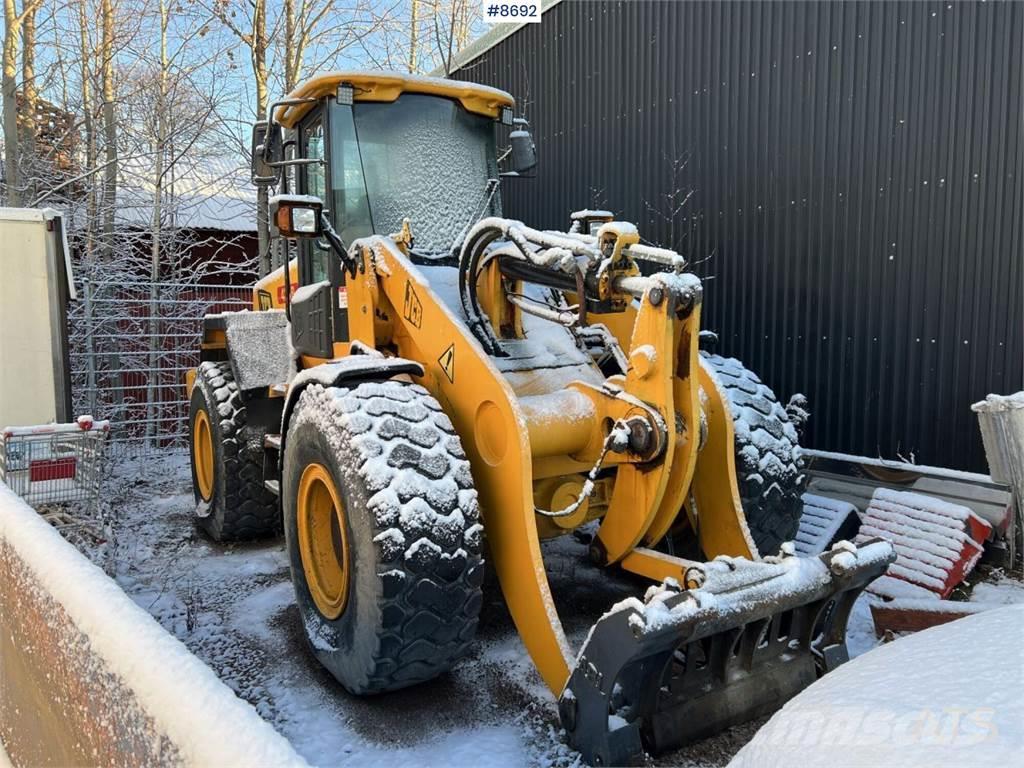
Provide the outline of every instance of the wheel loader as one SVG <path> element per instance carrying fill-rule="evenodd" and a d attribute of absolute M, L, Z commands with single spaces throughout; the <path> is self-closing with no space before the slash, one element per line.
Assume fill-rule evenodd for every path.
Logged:
<path fill-rule="evenodd" d="M 701 349 L 702 284 L 679 253 L 645 244 L 634 226 L 602 211 L 577 211 L 562 232 L 539 230 L 501 215 L 501 184 L 528 184 L 537 154 L 525 120 L 515 118 L 513 97 L 493 88 L 455 81 L 377 72 L 320 74 L 302 84 L 253 127 L 253 181 L 268 188 L 268 206 L 258 213 L 281 266 L 255 283 L 252 311 L 205 316 L 199 368 L 188 373 L 192 467 L 198 524 L 219 541 L 284 533 L 296 598 L 312 653 L 353 694 L 378 694 L 427 681 L 445 672 L 471 646 L 478 624 L 485 567 L 495 574 L 523 643 L 555 699 L 568 741 L 591 765 L 628 764 L 773 710 L 822 673 L 847 659 L 844 628 L 854 599 L 894 558 L 888 542 L 838 546 L 816 558 L 798 558 L 787 543 L 796 530 L 804 481 L 797 435 L 799 407 L 786 411 L 769 388 L 739 362 Z M 540 541 L 574 532 L 594 564 L 648 581 L 648 591 L 609 607 L 578 649 L 569 645 L 552 599 Z"/>

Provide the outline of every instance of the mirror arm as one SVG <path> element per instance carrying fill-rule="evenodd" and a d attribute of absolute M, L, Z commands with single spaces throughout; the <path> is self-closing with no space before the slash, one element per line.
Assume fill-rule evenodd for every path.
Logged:
<path fill-rule="evenodd" d="M 306 97 L 300 98 L 284 98 L 271 103 L 268 108 L 267 115 L 268 126 L 274 124 L 273 116 L 279 107 L 287 107 L 300 106 L 306 104 L 315 103 L 317 99 Z"/>
<path fill-rule="evenodd" d="M 350 277 L 355 278 L 357 270 L 357 264 L 355 259 L 349 255 L 342 239 L 330 223 L 326 215 L 322 213 L 321 219 L 323 234 L 332 248 L 338 255 L 344 268 L 349 273 Z"/>
<path fill-rule="evenodd" d="M 290 324 L 292 320 L 291 309 L 291 254 L 290 249 L 286 243 L 283 247 L 283 258 L 284 265 L 283 269 L 284 283 L 285 311 L 286 318 Z M 277 247 L 282 248 L 280 244 Z"/>
<path fill-rule="evenodd" d="M 325 160 L 314 158 L 293 158 L 291 159 L 272 162 L 267 162 L 268 167 L 279 167 L 303 165 L 311 165 L 315 164 L 326 165 Z"/>

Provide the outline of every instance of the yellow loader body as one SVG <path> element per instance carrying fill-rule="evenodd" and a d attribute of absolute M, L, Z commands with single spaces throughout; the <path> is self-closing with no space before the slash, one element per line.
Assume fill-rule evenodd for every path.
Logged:
<path fill-rule="evenodd" d="M 277 319 L 296 344 L 287 381 L 268 381 L 243 370 L 231 341 L 256 332 L 236 318 L 210 318 L 204 335 L 204 367 L 190 381 L 196 431 L 208 447 L 219 434 L 243 431 L 237 420 L 222 430 L 210 420 L 230 378 L 252 415 L 269 408 L 280 429 L 265 428 L 264 485 L 279 495 L 298 597 L 317 655 L 348 688 L 362 692 L 400 687 L 430 675 L 399 674 L 422 649 L 405 630 L 419 616 L 416 592 L 403 593 L 374 614 L 360 590 L 366 562 L 380 579 L 365 588 L 387 600 L 396 586 L 419 579 L 457 596 L 448 611 L 472 600 L 483 556 L 474 550 L 478 499 L 488 567 L 494 570 L 523 643 L 555 698 L 570 740 L 590 762 L 625 762 L 641 758 L 645 744 L 663 748 L 773 708 L 844 657 L 845 617 L 856 595 L 891 559 L 891 549 L 835 553 L 798 566 L 786 551 L 759 553 L 747 522 L 737 459 L 737 414 L 720 375 L 699 348 L 703 286 L 678 253 L 642 245 L 636 229 L 603 213 L 581 212 L 569 233 L 546 232 L 491 214 L 466 227 L 448 261 L 418 250 L 415 219 L 391 234 L 373 232 L 344 243 L 337 232 L 314 200 L 281 197 L 270 217 L 285 232 L 296 221 L 315 220 L 317 236 L 330 241 L 335 262 L 315 281 L 308 266 L 322 240 L 255 284 L 252 309 Z M 299 137 L 315 136 L 322 109 L 333 135 L 365 104 L 401 104 L 408 94 L 452 101 L 475 118 L 498 120 L 513 103 L 508 94 L 482 86 L 398 75 L 333 73 L 306 82 L 276 108 L 276 122 Z M 618 606 L 597 624 L 581 652 L 568 644 L 547 581 L 540 541 L 597 522 L 588 553 L 598 565 L 623 569 L 661 585 L 642 603 Z M 474 496 L 463 487 L 457 511 L 435 510 L 437 520 L 464 522 L 460 540 L 422 537 L 399 558 L 387 543 L 410 538 L 414 526 L 382 528 L 377 475 L 399 484 L 409 478 L 373 461 L 373 454 L 391 451 L 388 466 L 417 471 L 417 459 L 395 459 L 434 452 L 439 440 L 452 447 L 436 477 L 448 484 L 468 459 Z M 221 461 L 211 447 L 194 448 L 199 510 L 217 519 L 214 536 L 234 519 L 210 473 Z M 397 643 L 395 654 L 372 656 L 355 673 L 340 649 L 344 634 L 365 633 L 365 643 Z M 300 193 L 317 192 L 316 163 L 334 169 L 344 149 L 336 145 L 325 160 L 299 168 Z M 729 594 L 729 610 L 690 610 L 688 601 Z M 430 487 L 397 492 L 400 504 L 433 505 Z M 772 395 L 765 427 L 793 431 Z M 417 625 L 439 645 L 452 642 L 436 619 Z M 417 558 L 429 545 L 441 554 L 424 562 L 445 572 L 435 578 Z M 338 402 L 338 416 L 314 412 L 312 402 Z M 429 433 L 410 414 L 439 412 Z M 687 541 L 695 558 L 674 554 L 677 541 Z M 710 666 L 718 670 L 713 682 L 693 677 Z M 359 429 L 378 435 L 387 423 L 387 434 L 367 443 Z M 475 614 L 457 634 L 472 635 Z M 334 317 L 333 333 L 324 336 L 323 322 Z M 354 425 L 364 412 L 381 416 Z M 277 333 L 270 321 L 258 333 Z"/>

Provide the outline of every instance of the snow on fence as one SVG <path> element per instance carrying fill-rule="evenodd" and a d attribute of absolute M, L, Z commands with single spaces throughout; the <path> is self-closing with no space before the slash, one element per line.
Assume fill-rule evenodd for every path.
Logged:
<path fill-rule="evenodd" d="M 252 308 L 252 291 L 250 287 L 177 283 L 101 284 L 86 280 L 82 285 L 80 300 L 71 304 L 68 311 L 73 408 L 76 413 L 88 413 L 111 422 L 109 452 L 114 457 L 143 455 L 187 443 L 188 405 L 185 388 L 185 371 L 198 365 L 202 320 L 204 314 Z"/>
<path fill-rule="evenodd" d="M 134 765 L 277 766 L 306 765 L 286 740 L 153 619 L 10 490 L 0 482 L 0 740 L 13 765 Z"/>

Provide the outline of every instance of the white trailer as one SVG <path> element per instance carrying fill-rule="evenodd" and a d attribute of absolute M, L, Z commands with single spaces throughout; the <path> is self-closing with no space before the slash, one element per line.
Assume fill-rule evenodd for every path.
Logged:
<path fill-rule="evenodd" d="M 0 427 L 33 425 L 72 421 L 66 314 L 67 300 L 75 298 L 69 251 L 62 214 L 54 209 L 0 208 Z"/>

